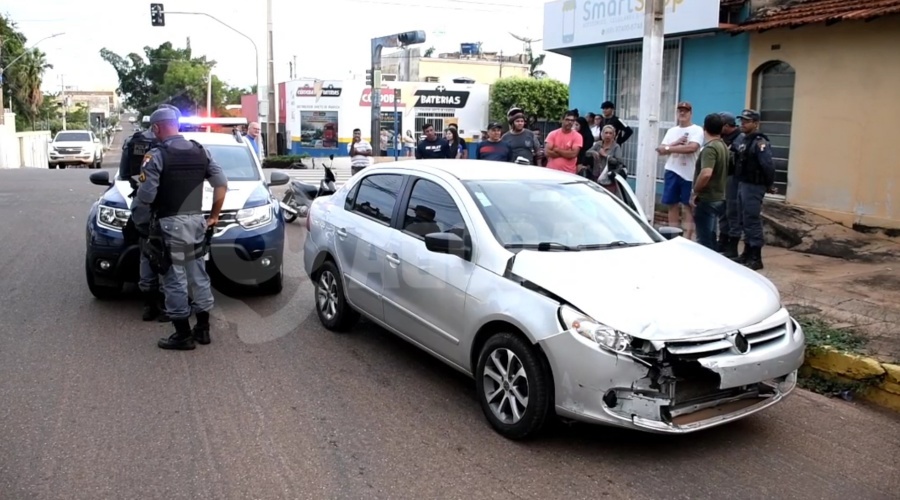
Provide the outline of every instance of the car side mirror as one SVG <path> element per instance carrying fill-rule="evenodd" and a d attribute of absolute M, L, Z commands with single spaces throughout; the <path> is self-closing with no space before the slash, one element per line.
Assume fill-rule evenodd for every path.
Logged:
<path fill-rule="evenodd" d="M 288 184 L 290 181 L 290 177 L 286 174 L 282 172 L 277 172 L 271 172 L 269 183 L 267 183 L 271 186 L 278 186 Z"/>
<path fill-rule="evenodd" d="M 432 252 L 450 254 L 462 254 L 465 250 L 465 243 L 464 239 L 455 233 L 436 232 L 434 233 L 426 234 L 424 238 L 426 249 Z"/>
<path fill-rule="evenodd" d="M 109 172 L 105 171 L 99 171 L 101 172 L 96 172 L 90 175 L 89 179 L 92 184 L 103 186 L 112 186 L 113 184 L 109 178 Z"/>
<path fill-rule="evenodd" d="M 659 227 L 657 231 L 664 237 L 668 240 L 671 240 L 675 238 L 683 235 L 683 229 L 676 227 L 667 226 Z"/>

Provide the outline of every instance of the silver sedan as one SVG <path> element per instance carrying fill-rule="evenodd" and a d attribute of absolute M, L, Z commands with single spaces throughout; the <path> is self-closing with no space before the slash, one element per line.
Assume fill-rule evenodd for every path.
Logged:
<path fill-rule="evenodd" d="M 472 160 L 423 160 L 371 167 L 356 175 L 332 196 L 317 199 L 310 208 L 304 252 L 304 269 L 314 283 L 318 317 L 325 327 L 338 332 L 351 328 L 361 314 L 472 378 L 484 413 L 494 430 L 513 440 L 535 435 L 551 417 L 664 433 L 688 433 L 748 416 L 781 401 L 796 386 L 796 373 L 803 361 L 805 340 L 802 329 L 781 304 L 779 292 L 767 278 L 678 235 L 678 230 L 652 228 L 626 201 L 582 177 L 541 168 Z"/>

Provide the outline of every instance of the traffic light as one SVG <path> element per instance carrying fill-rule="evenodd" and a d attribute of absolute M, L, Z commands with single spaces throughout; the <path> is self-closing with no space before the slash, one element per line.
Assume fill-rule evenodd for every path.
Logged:
<path fill-rule="evenodd" d="M 153 27 L 164 27 L 165 23 L 164 8 L 162 3 L 150 3 L 151 17 L 151 23 Z"/>
<path fill-rule="evenodd" d="M 401 88 L 398 88 L 394 90 L 394 98 L 395 102 L 399 103 L 402 102 Z"/>
<path fill-rule="evenodd" d="M 366 85 L 369 86 L 373 86 L 372 70 L 367 68 L 366 73 Z"/>
<path fill-rule="evenodd" d="M 425 42 L 426 38 L 425 32 L 421 30 L 413 31 L 401 33 L 397 35 L 399 43 L 404 46 L 409 45 L 416 44 L 420 44 Z"/>

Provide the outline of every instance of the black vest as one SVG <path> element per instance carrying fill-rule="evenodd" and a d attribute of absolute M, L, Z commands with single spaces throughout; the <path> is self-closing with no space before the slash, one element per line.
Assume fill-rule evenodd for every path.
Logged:
<path fill-rule="evenodd" d="M 201 145 L 191 140 L 182 142 L 194 146 L 188 149 L 173 148 L 172 143 L 166 144 L 161 144 L 158 148 L 162 156 L 163 164 L 156 198 L 152 205 L 157 217 L 161 218 L 176 215 L 202 214 L 203 184 L 206 176 L 209 160 L 206 152 Z"/>
<path fill-rule="evenodd" d="M 137 175 L 141 175 L 141 166 L 144 162 L 144 155 L 150 152 L 150 150 L 156 147 L 158 141 L 147 139 L 142 132 L 135 132 L 128 141 L 128 148 L 125 153 L 128 158 L 128 172 L 124 172 L 131 178 Z"/>
<path fill-rule="evenodd" d="M 762 134 L 754 133 L 749 135 L 745 135 L 742 142 L 739 146 L 736 164 L 735 165 L 735 176 L 742 183 L 764 185 L 766 184 L 765 177 L 758 159 L 758 148 L 757 143 L 760 138 L 766 138 Z"/>

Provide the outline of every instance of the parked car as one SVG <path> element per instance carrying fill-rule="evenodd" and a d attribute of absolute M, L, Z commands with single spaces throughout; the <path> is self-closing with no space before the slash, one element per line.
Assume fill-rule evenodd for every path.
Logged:
<path fill-rule="evenodd" d="M 103 147 L 100 140 L 91 130 L 68 130 L 58 132 L 48 147 L 49 169 L 64 168 L 71 166 L 78 166 L 98 169 L 102 166 L 103 154 Z"/>
<path fill-rule="evenodd" d="M 208 266 L 211 275 L 239 284 L 257 286 L 265 293 L 276 294 L 282 292 L 285 224 L 279 201 L 270 190 L 270 186 L 287 184 L 291 179 L 282 172 L 273 172 L 267 182 L 257 157 L 240 134 L 210 133 L 182 133 L 186 139 L 195 140 L 208 150 L 228 178 L 228 192 L 211 241 Z M 137 282 L 139 275 L 139 246 L 126 242 L 122 230 L 130 217 L 134 188 L 128 171 L 119 171 L 114 181 L 110 181 L 108 172 L 102 171 L 90 175 L 90 182 L 108 188 L 91 207 L 87 219 L 85 269 L 88 288 L 96 298 L 108 298 L 118 296 L 124 282 Z M 247 125 L 244 118 L 210 118 L 212 125 Z M 212 186 L 204 182 L 203 209 L 207 216 L 212 206 Z M 198 120 L 187 117 L 182 120 L 193 125 Z"/>
<path fill-rule="evenodd" d="M 536 434 L 551 416 L 660 433 L 688 433 L 743 418 L 778 403 L 793 390 L 804 355 L 805 338 L 802 329 L 781 304 L 779 292 L 767 278 L 685 238 L 674 228 L 655 229 L 618 197 L 586 178 L 547 169 L 471 160 L 418 160 L 391 166 L 382 164 L 355 175 L 332 196 L 315 199 L 309 211 L 303 265 L 313 284 L 318 318 L 327 329 L 344 332 L 362 315 L 474 379 L 478 399 L 489 423 L 501 434 L 515 440 Z"/>

